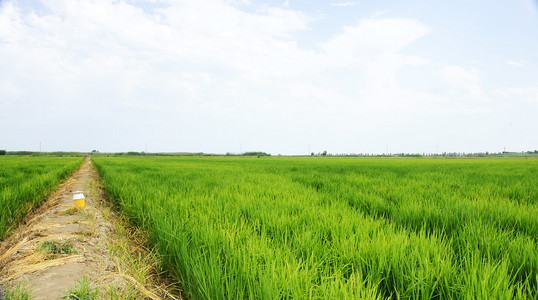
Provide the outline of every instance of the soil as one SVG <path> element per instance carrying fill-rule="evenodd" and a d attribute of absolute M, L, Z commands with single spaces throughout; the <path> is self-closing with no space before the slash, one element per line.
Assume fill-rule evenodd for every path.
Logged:
<path fill-rule="evenodd" d="M 114 270 L 114 264 L 111 260 L 107 246 L 107 237 L 112 231 L 112 224 L 104 218 L 99 207 L 103 194 L 92 192 L 94 184 L 99 184 L 99 174 L 92 166 L 90 160 L 86 159 L 82 166 L 51 195 L 45 203 L 30 216 L 26 218 L 26 223 L 0 244 L 0 285 L 6 284 L 11 287 L 17 282 L 26 283 L 35 299 L 61 299 L 67 289 L 72 289 L 84 274 L 91 282 L 104 278 Z M 49 254 L 38 248 L 44 241 L 57 241 L 61 243 L 69 242 L 75 250 L 67 254 Z M 85 207 L 80 209 L 74 209 L 73 196 L 75 191 L 81 191 L 85 196 Z"/>

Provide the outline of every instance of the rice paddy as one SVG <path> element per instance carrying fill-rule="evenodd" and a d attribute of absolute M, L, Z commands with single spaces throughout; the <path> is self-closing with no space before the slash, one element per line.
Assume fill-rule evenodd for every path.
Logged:
<path fill-rule="evenodd" d="M 456 159 L 332 158 L 126 157 L 95 157 L 94 162 L 114 203 L 137 225 L 148 231 L 154 244 L 165 259 L 163 267 L 177 277 L 188 295 L 196 299 L 313 299 L 358 299 L 417 299 L 537 298 L 538 293 L 538 159 Z"/>
<path fill-rule="evenodd" d="M 61 181 L 66 178 L 75 170 L 79 167 L 83 159 L 79 157 L 22 157 L 0 156 L 0 241 L 6 237 L 32 209 L 38 207 L 58 185 Z"/>

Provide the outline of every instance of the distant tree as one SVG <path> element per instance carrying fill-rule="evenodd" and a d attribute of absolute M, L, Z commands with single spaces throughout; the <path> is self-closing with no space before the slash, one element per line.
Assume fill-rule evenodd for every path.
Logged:
<path fill-rule="evenodd" d="M 314 152 L 311 152 L 311 156 L 315 156 Z"/>
<path fill-rule="evenodd" d="M 6 155 L 7 151 L 5 150 L 0 150 L 0 155 Z"/>
<path fill-rule="evenodd" d="M 100 152 L 96 150 L 92 150 L 91 153 L 98 153 Z"/>
<path fill-rule="evenodd" d="M 326 150 L 322 152 L 322 156 L 327 156 L 327 151 Z"/>
<path fill-rule="evenodd" d="M 245 156 L 271 156 L 270 154 L 263 152 L 246 152 L 241 155 Z"/>

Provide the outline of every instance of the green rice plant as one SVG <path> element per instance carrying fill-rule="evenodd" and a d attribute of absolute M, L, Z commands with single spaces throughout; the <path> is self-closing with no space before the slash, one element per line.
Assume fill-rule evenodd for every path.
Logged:
<path fill-rule="evenodd" d="M 190 296 L 205 299 L 254 298 L 258 299 L 367 298 L 423 299 L 532 298 L 537 297 L 538 235 L 537 205 L 538 159 L 471 159 L 287 158 L 232 158 L 228 157 L 148 158 L 99 157 L 94 159 L 111 199 L 132 222 L 148 232 L 156 248 L 164 257 L 163 268 L 174 274 Z"/>
<path fill-rule="evenodd" d="M 15 228 L 26 215 L 41 204 L 57 187 L 62 180 L 66 178 L 82 164 L 82 158 L 70 157 L 23 157 L 1 156 L 0 159 L 0 241 L 7 237 L 11 231 Z"/>

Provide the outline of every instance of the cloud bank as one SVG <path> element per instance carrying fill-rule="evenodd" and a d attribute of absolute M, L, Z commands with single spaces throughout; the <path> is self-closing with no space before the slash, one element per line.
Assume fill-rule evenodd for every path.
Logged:
<path fill-rule="evenodd" d="M 477 144 L 473 134 L 483 134 L 487 129 L 478 120 L 488 123 L 496 111 L 503 109 L 507 95 L 520 98 L 527 105 L 536 105 L 527 94 L 534 89 L 497 89 L 491 93 L 481 87 L 481 71 L 474 67 L 442 64 L 406 51 L 409 46 L 434 33 L 434 29 L 417 19 L 384 17 L 365 19 L 344 26 L 330 38 L 318 41 L 318 47 L 306 48 L 298 46 L 297 38 L 310 31 L 317 19 L 307 13 L 285 7 L 215 0 L 195 1 L 75 1 L 57 0 L 43 2 L 39 9 L 21 7 L 17 2 L 5 1 L 0 6 L 0 101 L 3 108 L 0 116 L 8 128 L 0 141 L 10 149 L 33 149 L 42 140 L 49 150 L 112 151 L 142 150 L 145 143 L 149 143 L 149 151 L 175 151 L 238 152 L 239 148 L 287 154 L 304 154 L 310 146 L 312 151 L 351 152 L 383 152 L 387 144 L 394 144 L 395 151 L 426 152 L 438 143 L 452 143 L 454 150 L 478 151 L 496 144 L 495 137 Z M 347 7 L 352 2 L 330 4 Z M 468 126 L 475 126 L 476 130 L 469 132 Z"/>

